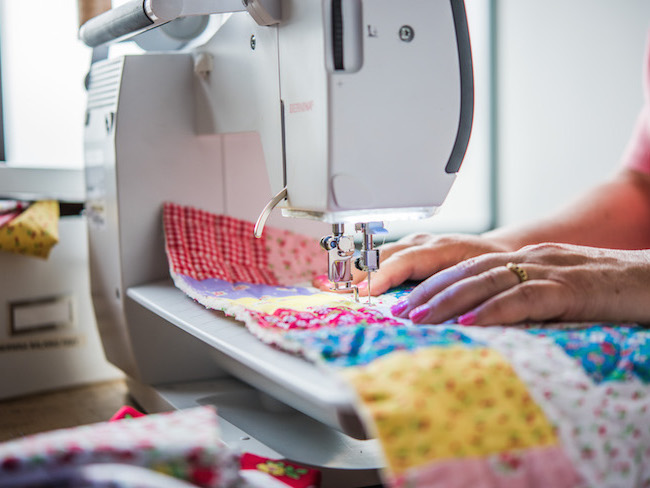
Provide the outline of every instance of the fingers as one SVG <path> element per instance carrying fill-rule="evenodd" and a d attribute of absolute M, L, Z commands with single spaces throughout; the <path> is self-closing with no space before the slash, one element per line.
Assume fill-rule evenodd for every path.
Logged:
<path fill-rule="evenodd" d="M 504 266 L 509 259 L 509 254 L 498 254 L 494 253 L 475 258 L 471 258 L 448 268 L 430 277 L 415 288 L 405 301 L 398 303 L 394 310 L 395 315 L 404 318 L 409 317 L 419 323 L 431 323 L 434 318 L 443 321 L 455 316 L 454 313 L 459 313 L 468 309 L 463 307 L 473 306 L 481 299 L 487 299 L 486 293 L 492 294 L 515 285 L 518 281 L 517 277 Z M 417 310 L 415 317 L 410 316 Z"/>
<path fill-rule="evenodd" d="M 375 296 L 384 293 L 392 287 L 397 286 L 413 277 L 417 269 L 417 258 L 413 252 L 402 252 L 394 255 L 382 262 L 380 269 L 371 275 L 371 294 Z M 359 283 L 359 291 L 360 295 L 364 296 L 368 294 L 367 281 L 363 281 Z"/>
<path fill-rule="evenodd" d="M 322 275 L 319 275 L 313 278 L 312 281 L 312 286 L 323 291 L 328 291 L 331 286 L 331 284 L 326 273 Z"/>
<path fill-rule="evenodd" d="M 408 276 L 400 282 L 396 275 L 404 276 L 406 273 L 399 273 L 399 267 L 402 262 L 410 266 L 418 257 L 424 264 L 431 256 L 435 256 L 436 262 L 440 262 L 441 252 L 431 252 L 434 247 L 438 249 L 444 246 L 434 244 L 439 241 L 448 242 L 430 234 L 421 233 L 408 235 L 395 242 L 385 244 L 380 246 L 380 255 L 381 267 L 371 278 L 373 284 L 371 292 L 374 295 L 386 292 L 385 283 L 391 282 L 390 286 L 397 286 L 407 279 L 423 279 L 441 268 L 437 267 L 427 273 L 425 269 L 421 270 L 419 278 Z M 367 279 L 367 273 L 359 271 L 354 271 L 353 284 L 358 284 Z M 381 291 L 375 292 L 374 280 L 378 274 Z M 385 269 L 388 263 L 389 269 Z M 427 270 L 432 266 L 425 267 Z"/>
<path fill-rule="evenodd" d="M 537 280 L 523 283 L 494 296 L 459 318 L 459 322 L 463 325 L 492 325 L 522 323 L 528 321 L 538 322 L 553 319 L 561 319 L 566 316 L 569 305 L 576 299 L 567 292 L 567 288 L 556 282 L 549 280 Z"/>
<path fill-rule="evenodd" d="M 394 316 L 409 318 L 415 323 L 441 323 L 455 318 L 461 325 L 500 325 L 563 318 L 576 319 L 569 317 L 572 303 L 574 310 L 577 298 L 570 288 L 555 280 L 552 268 L 529 263 L 522 265 L 530 280 L 522 283 L 519 276 L 504 265 L 514 257 L 509 253 L 493 253 L 470 259 L 439 272 L 416 287 L 410 295 L 392 308 Z M 372 276 L 372 294 L 380 294 L 410 278 L 417 278 L 420 249 L 418 253 L 398 251 L 385 262 L 383 274 L 377 273 Z M 325 276 L 325 282 L 330 285 Z"/>
<path fill-rule="evenodd" d="M 411 246 L 398 242 L 386 244 L 380 247 L 380 261 L 381 265 L 380 270 L 371 277 L 373 281 L 376 276 L 379 272 L 383 272 L 383 268 L 387 260 L 394 254 L 409 248 Z M 358 284 L 367 279 L 367 273 L 355 269 L 353 273 L 353 284 Z"/>
<path fill-rule="evenodd" d="M 471 325 L 509 324 L 526 321 L 537 321 L 563 317 L 569 310 L 569 305 L 577 301 L 570 289 L 561 283 L 547 278 L 552 269 L 540 265 L 530 264 L 523 265 L 530 280 L 522 283 L 518 274 L 504 266 L 512 256 L 505 253 L 495 253 L 471 259 L 442 271 L 422 283 L 405 299 L 392 308 L 394 315 L 403 318 L 409 318 L 415 323 L 442 323 L 451 319 L 457 319 L 461 325 Z"/>
<path fill-rule="evenodd" d="M 449 285 L 423 304 L 413 308 L 408 313 L 408 317 L 416 323 L 441 323 L 458 316 L 473 309 L 492 297 L 512 288 L 519 284 L 519 278 L 503 266 L 497 266 L 475 276 L 468 277 Z"/>
<path fill-rule="evenodd" d="M 575 305 L 578 298 L 572 293 L 571 289 L 559 282 L 543 278 L 547 274 L 542 267 L 526 264 L 526 269 L 533 280 L 521 283 L 517 275 L 504 266 L 496 266 L 474 276 L 463 277 L 453 282 L 453 275 L 460 271 L 450 269 L 437 285 L 443 287 L 423 303 L 415 301 L 425 299 L 435 287 L 421 290 L 417 297 L 410 296 L 404 301 L 392 308 L 395 315 L 404 318 L 408 317 L 415 323 L 442 323 L 450 319 L 456 319 L 460 325 L 500 325 L 518 323 L 529 321 L 543 321 L 551 319 L 574 318 L 569 316 L 571 305 Z"/>
<path fill-rule="evenodd" d="M 396 286 L 407 280 L 422 280 L 433 275 L 437 277 L 432 283 L 441 283 L 442 277 L 438 274 L 441 270 L 456 266 L 461 266 L 458 270 L 473 266 L 477 263 L 482 263 L 489 267 L 498 251 L 504 259 L 512 257 L 511 253 L 506 253 L 498 246 L 477 236 L 448 235 L 434 238 L 425 234 L 416 234 L 405 238 L 392 245 L 382 246 L 382 258 L 380 270 L 371 277 L 373 295 L 383 293 L 391 287 Z M 466 276 L 476 274 L 477 270 L 467 271 Z M 487 256 L 491 256 L 492 261 L 481 261 Z M 480 259 L 472 257 L 482 255 Z"/>
<path fill-rule="evenodd" d="M 371 295 L 378 295 L 384 293 L 389 289 L 399 285 L 408 280 L 422 280 L 439 271 L 446 266 L 444 255 L 440 250 L 433 247 L 407 247 L 394 252 L 388 257 L 382 260 L 380 269 L 371 275 Z M 367 289 L 361 286 L 367 282 L 361 282 L 359 290 L 361 295 L 367 295 Z"/>

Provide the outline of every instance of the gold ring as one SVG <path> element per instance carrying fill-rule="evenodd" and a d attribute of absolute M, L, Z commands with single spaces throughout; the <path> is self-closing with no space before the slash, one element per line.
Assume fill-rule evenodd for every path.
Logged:
<path fill-rule="evenodd" d="M 512 262 L 508 262 L 505 266 L 506 268 L 516 274 L 520 281 L 521 284 L 529 279 L 527 272 L 520 266 Z"/>

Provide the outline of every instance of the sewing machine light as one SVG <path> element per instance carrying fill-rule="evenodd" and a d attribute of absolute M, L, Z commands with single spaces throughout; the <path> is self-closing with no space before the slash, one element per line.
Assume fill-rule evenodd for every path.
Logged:
<path fill-rule="evenodd" d="M 378 221 L 385 222 L 411 220 L 419 220 L 431 217 L 438 212 L 439 207 L 417 207 L 415 208 L 394 208 L 366 209 L 361 212 L 356 210 L 352 210 L 338 211 L 327 213 L 290 208 L 281 208 L 282 215 L 286 217 L 300 218 L 304 218 L 321 221 L 332 224 L 337 223 L 345 223 L 356 224 L 360 222 Z"/>

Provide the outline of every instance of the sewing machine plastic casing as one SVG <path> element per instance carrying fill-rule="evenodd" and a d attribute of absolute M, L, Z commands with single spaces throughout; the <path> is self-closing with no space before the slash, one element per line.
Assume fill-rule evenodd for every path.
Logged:
<path fill-rule="evenodd" d="M 107 358 L 127 374 L 131 393 L 149 412 L 208 403 L 217 404 L 226 440 L 250 451 L 346 472 L 345 482 L 337 481 L 336 486 L 360 486 L 374 482 L 374 470 L 382 465 L 381 455 L 360 421 L 353 393 L 330 374 L 305 361 L 265 346 L 232 320 L 191 301 L 169 282 L 162 230 L 161 204 L 167 200 L 253 221 L 270 198 L 286 187 L 283 214 L 335 223 L 424 217 L 431 215 L 447 195 L 466 150 L 472 118 L 471 56 L 463 2 L 442 0 L 284 0 L 271 25 L 260 25 L 250 11 L 234 13 L 206 43 L 192 49 L 115 57 L 94 63 L 90 70 L 85 144 L 92 297 Z M 320 235 L 326 230 L 306 221 L 273 216 L 268 224 Z"/>

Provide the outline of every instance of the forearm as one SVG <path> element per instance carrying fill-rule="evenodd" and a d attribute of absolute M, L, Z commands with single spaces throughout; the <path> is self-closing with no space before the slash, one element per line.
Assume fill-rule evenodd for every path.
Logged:
<path fill-rule="evenodd" d="M 589 191 L 572 204 L 565 207 L 561 212 L 536 222 L 524 225 L 498 228 L 483 235 L 488 238 L 514 250 L 529 244 L 544 242 L 558 242 L 589 246 L 622 249 L 650 249 L 650 176 L 630 170 L 623 170 L 613 179 Z"/>

